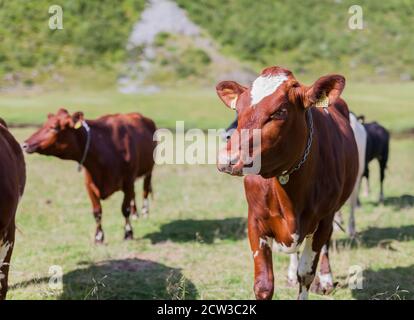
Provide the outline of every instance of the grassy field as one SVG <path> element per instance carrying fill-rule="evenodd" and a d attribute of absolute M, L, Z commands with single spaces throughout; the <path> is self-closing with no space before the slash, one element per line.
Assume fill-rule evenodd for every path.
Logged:
<path fill-rule="evenodd" d="M 72 89 L 70 87 L 66 90 L 47 91 L 39 94 L 3 94 L 0 98 L 0 115 L 10 124 L 20 125 L 29 124 L 39 125 L 45 121 L 47 113 L 56 111 L 61 105 L 72 111 L 82 110 L 87 118 L 92 118 L 109 113 L 138 111 L 154 119 L 159 127 L 175 128 L 175 120 L 184 120 L 187 128 L 218 128 L 227 127 L 234 117 L 234 113 L 225 107 L 216 95 L 214 87 L 203 89 L 197 89 L 189 87 L 165 91 L 151 95 L 126 95 L 118 93 L 114 89 L 104 90 L 92 90 L 79 92 L 79 88 Z M 414 98 L 414 83 L 385 83 L 371 84 L 350 82 L 345 89 L 344 96 L 351 110 L 358 114 L 365 113 L 367 121 L 377 120 L 393 132 L 400 132 L 414 128 L 414 109 L 411 102 Z M 303 82 L 309 84 L 309 80 Z"/>
<path fill-rule="evenodd" d="M 83 186 L 83 174 L 77 173 L 75 163 L 37 155 L 27 156 L 28 182 L 25 195 L 17 216 L 18 231 L 10 278 L 9 299 L 152 299 L 156 298 L 177 299 L 253 299 L 253 263 L 246 235 L 246 206 L 241 179 L 219 174 L 213 165 L 160 165 L 155 169 L 154 183 L 155 195 L 149 219 L 140 219 L 134 222 L 135 240 L 127 242 L 123 241 L 123 218 L 120 211 L 121 194 L 117 193 L 104 203 L 103 223 L 106 234 L 106 244 L 98 247 L 93 244 L 94 224 L 88 199 Z M 358 241 L 351 244 L 341 232 L 336 234 L 338 250 L 331 255 L 335 280 L 339 282 L 338 287 L 331 296 L 310 295 L 312 299 L 414 298 L 414 196 L 411 192 L 414 188 L 414 174 L 411 161 L 414 156 L 414 140 L 392 140 L 390 162 L 385 186 L 386 198 L 384 206 L 377 206 L 378 184 L 377 164 L 372 165 L 372 193 L 369 198 L 362 198 L 362 207 L 357 213 Z M 296 290 L 286 286 L 287 255 L 274 254 L 276 281 L 275 299 L 291 299 L 296 297 Z M 347 286 L 348 268 L 356 264 L 364 269 L 364 290 L 350 290 Z M 60 265 L 63 270 L 63 291 L 48 289 L 50 265 Z M 31 133 L 33 128 L 12 129 L 20 142 Z M 136 187 L 139 195 L 142 182 L 137 182 Z"/>
<path fill-rule="evenodd" d="M 214 165 L 157 165 L 154 175 L 155 198 L 152 203 L 150 218 L 134 221 L 135 239 L 126 243 L 123 239 L 124 220 L 120 210 L 122 194 L 117 193 L 103 203 L 103 221 L 107 244 L 100 246 L 93 245 L 94 223 L 88 198 L 83 185 L 83 175 L 77 172 L 75 163 L 37 155 L 26 156 L 28 175 L 26 191 L 17 216 L 18 231 L 11 269 L 9 299 L 152 299 L 156 298 L 177 299 L 253 299 L 253 263 L 246 235 L 246 203 L 241 179 L 219 174 Z M 414 154 L 414 141 L 410 138 L 401 139 L 393 138 L 385 187 L 386 200 L 384 205 L 377 206 L 378 186 L 377 164 L 372 164 L 372 194 L 367 198 L 362 198 L 362 207 L 356 214 L 359 239 L 351 244 L 342 232 L 335 234 L 338 250 L 332 253 L 332 263 L 337 289 L 329 296 L 310 295 L 312 299 L 329 299 L 414 298 L 414 193 L 414 172 L 411 167 Z M 95 92 L 74 90 L 48 92 L 22 95 L 4 93 L 0 98 L 0 115 L 13 125 L 40 125 L 48 112 L 56 111 L 59 106 L 66 106 L 70 111 L 83 110 L 89 118 L 112 112 L 140 111 L 154 118 L 159 127 L 175 127 L 175 120 L 184 120 L 187 128 L 197 127 L 202 129 L 226 127 L 235 115 L 220 104 L 213 90 L 186 88 L 152 95 L 121 95 L 112 90 Z M 344 95 L 353 110 L 366 115 L 368 120 L 376 119 L 394 132 L 400 132 L 413 128 L 414 109 L 408 103 L 413 100 L 414 84 L 359 84 L 350 83 Z M 274 254 L 276 281 L 275 299 L 291 299 L 296 297 L 297 290 L 286 286 L 287 255 Z M 355 265 L 363 268 L 364 281 L 362 290 L 352 290 L 347 287 L 348 268 Z M 49 286 L 49 268 L 54 265 L 61 266 L 63 271 L 63 290 L 51 290 Z M 12 131 L 20 143 L 34 131 L 34 127 L 13 127 Z M 142 182 L 137 181 L 136 190 L 139 195 Z"/>

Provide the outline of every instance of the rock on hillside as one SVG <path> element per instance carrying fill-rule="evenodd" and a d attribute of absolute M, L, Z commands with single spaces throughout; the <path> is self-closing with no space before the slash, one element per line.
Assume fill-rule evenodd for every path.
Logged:
<path fill-rule="evenodd" d="M 224 56 L 211 38 L 198 26 L 191 21 L 184 10 L 171 0 L 150 0 L 141 15 L 140 19 L 134 26 L 129 38 L 127 49 L 129 57 L 124 69 L 123 74 L 119 79 L 119 90 L 124 93 L 151 93 L 157 91 L 162 87 L 167 87 L 172 84 L 189 81 L 203 85 L 211 85 L 223 79 L 230 79 L 239 81 L 243 83 L 249 83 L 254 77 L 254 73 L 243 66 L 237 60 Z"/>

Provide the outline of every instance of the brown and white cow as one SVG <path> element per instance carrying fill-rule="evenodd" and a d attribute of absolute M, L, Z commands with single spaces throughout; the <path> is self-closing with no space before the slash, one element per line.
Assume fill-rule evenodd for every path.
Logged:
<path fill-rule="evenodd" d="M 148 216 L 149 208 L 148 195 L 152 192 L 151 179 L 154 164 L 153 155 L 156 143 L 153 139 L 153 135 L 156 130 L 156 126 L 152 120 L 137 113 L 106 115 L 95 120 L 85 120 L 82 112 L 76 112 L 71 115 L 63 107 L 55 114 L 49 114 L 47 120 L 41 128 L 25 141 L 22 148 L 28 153 L 36 153 L 55 156 L 62 159 L 77 161 L 85 170 L 85 178 L 86 186 L 93 208 L 93 213 L 96 223 L 95 243 L 104 243 L 104 233 L 102 227 L 102 208 L 99 200 L 107 198 L 115 192 L 121 190 L 125 193 L 122 205 L 122 212 L 125 218 L 125 239 L 132 239 L 133 233 L 130 221 L 130 214 L 137 215 L 135 198 L 134 183 L 137 178 L 143 176 L 144 180 L 142 214 Z"/>
<path fill-rule="evenodd" d="M 10 261 L 15 240 L 15 216 L 19 200 L 23 193 L 26 179 L 25 164 L 23 154 L 20 146 L 8 130 L 5 122 L 0 118 L 0 184 L 0 300 L 5 300 L 8 288 L 8 277 Z"/>
<path fill-rule="evenodd" d="M 254 261 L 254 291 L 257 299 L 271 299 L 274 291 L 274 279 L 272 263 L 272 247 L 289 254 L 297 252 L 302 244 L 303 249 L 297 269 L 297 276 L 299 283 L 299 299 L 306 299 L 311 285 L 314 279 L 319 258 L 321 260 L 320 279 L 319 284 L 322 290 L 328 290 L 332 283 L 328 252 L 329 241 L 332 233 L 332 224 L 335 214 L 349 197 L 355 185 L 358 169 L 358 154 L 355 139 L 349 121 L 349 113 L 346 103 L 339 97 L 345 85 L 345 78 L 339 75 L 329 75 L 319 78 L 312 86 L 305 86 L 299 83 L 289 70 L 279 67 L 265 68 L 249 89 L 233 81 L 224 81 L 217 85 L 217 92 L 222 101 L 229 107 L 238 110 L 238 127 L 223 150 L 219 151 L 218 170 L 235 175 L 243 175 L 247 168 L 251 167 L 257 158 L 261 158 L 258 175 L 247 175 L 244 180 L 246 197 L 248 202 L 248 234 Z M 259 129 L 261 141 L 257 146 L 252 143 L 254 129 Z M 249 140 L 249 148 L 241 148 L 247 141 L 239 141 L 245 130 L 245 138 Z M 243 163 L 249 156 L 253 160 L 249 163 Z"/>

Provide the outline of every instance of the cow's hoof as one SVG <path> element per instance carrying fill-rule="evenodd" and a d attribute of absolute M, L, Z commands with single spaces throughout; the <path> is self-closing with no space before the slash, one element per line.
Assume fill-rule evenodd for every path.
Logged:
<path fill-rule="evenodd" d="M 124 236 L 124 240 L 132 240 L 133 238 L 133 234 L 132 230 L 130 231 L 126 231 Z"/>
<path fill-rule="evenodd" d="M 298 282 L 297 279 L 289 279 L 288 277 L 287 282 L 287 286 L 293 288 L 297 287 L 298 286 Z"/>
<path fill-rule="evenodd" d="M 102 231 L 98 231 L 95 236 L 95 244 L 100 245 L 104 243 L 104 233 Z"/>
<path fill-rule="evenodd" d="M 143 218 L 148 218 L 149 214 L 149 208 L 148 204 L 146 205 L 144 204 L 141 209 L 141 213 Z"/>
<path fill-rule="evenodd" d="M 310 288 L 311 292 L 321 295 L 329 295 L 335 289 L 335 285 L 331 283 L 325 283 L 323 286 L 319 280 L 319 277 L 315 277 L 315 279 Z"/>
<path fill-rule="evenodd" d="M 271 300 L 273 296 L 273 283 L 270 281 L 264 281 L 264 282 L 259 280 L 255 283 L 254 288 L 254 292 L 257 300 Z"/>

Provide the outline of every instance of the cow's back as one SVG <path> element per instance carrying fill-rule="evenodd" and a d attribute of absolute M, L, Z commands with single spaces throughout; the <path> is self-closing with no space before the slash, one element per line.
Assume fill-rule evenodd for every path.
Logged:
<path fill-rule="evenodd" d="M 97 121 L 104 121 L 112 129 L 111 140 L 115 147 L 119 152 L 125 166 L 125 174 L 129 175 L 133 174 L 138 177 L 152 170 L 154 165 L 153 154 L 156 144 L 153 140 L 153 136 L 156 130 L 155 122 L 139 113 L 130 113 L 128 114 L 121 114 L 102 117 L 102 118 Z"/>
<path fill-rule="evenodd" d="M 380 158 L 385 152 L 388 153 L 389 137 L 390 137 L 389 133 L 386 129 L 376 122 L 371 122 L 373 123 L 369 123 L 363 124 L 368 134 L 367 139 L 367 157 L 366 161 L 369 162 L 375 158 Z"/>
<path fill-rule="evenodd" d="M 347 105 L 342 99 L 338 99 L 337 103 L 329 108 L 327 113 L 322 109 L 318 109 L 314 110 L 314 124 L 315 128 L 314 139 L 317 146 L 317 158 L 314 170 L 314 179 L 319 187 L 314 195 L 320 205 L 316 210 L 335 212 L 344 204 L 351 194 L 355 184 L 358 172 L 358 151 L 354 135 L 349 120 L 349 111 Z"/>

